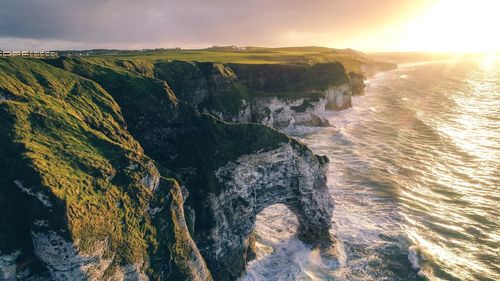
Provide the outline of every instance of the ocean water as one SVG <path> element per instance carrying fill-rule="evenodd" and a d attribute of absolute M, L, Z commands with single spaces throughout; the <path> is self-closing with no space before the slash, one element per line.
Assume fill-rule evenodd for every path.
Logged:
<path fill-rule="evenodd" d="M 256 226 L 258 236 L 257 259 L 249 263 L 248 272 L 241 280 L 500 280 L 500 61 L 480 60 L 401 65 L 398 70 L 380 74 L 369 80 L 366 95 L 354 98 L 352 109 L 333 113 L 328 117 L 335 128 L 301 128 L 290 133 L 309 145 L 316 154 L 326 155 L 332 160 L 327 168 L 328 186 L 336 205 L 333 217 L 334 226 L 332 230 L 340 241 L 341 249 L 337 262 L 324 257 L 319 250 L 309 248 L 296 238 L 297 219 L 284 205 L 271 206 L 259 214 Z"/>

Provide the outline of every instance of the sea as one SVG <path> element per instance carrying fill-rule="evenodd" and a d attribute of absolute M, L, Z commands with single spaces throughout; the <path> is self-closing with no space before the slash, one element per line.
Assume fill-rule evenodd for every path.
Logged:
<path fill-rule="evenodd" d="M 320 249 L 313 249 L 296 238 L 297 218 L 283 205 L 272 205 L 258 215 L 256 224 L 257 242 L 257 258 L 249 263 L 242 281 L 259 280 L 485 280 L 500 281 L 500 59 L 490 57 L 485 59 L 430 62 L 399 65 L 397 70 L 377 74 L 368 80 L 365 95 L 353 97 L 353 107 L 347 110 L 330 113 L 329 118 L 332 128 L 293 128 L 287 132 L 305 143 L 317 154 L 329 156 L 330 162 L 326 168 L 328 188 L 335 203 L 332 232 L 339 241 L 339 251 L 335 259 L 324 255 Z"/>

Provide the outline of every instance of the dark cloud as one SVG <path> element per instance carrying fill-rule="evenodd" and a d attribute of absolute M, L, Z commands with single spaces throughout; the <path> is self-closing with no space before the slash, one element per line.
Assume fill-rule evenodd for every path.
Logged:
<path fill-rule="evenodd" d="M 383 0 L 378 1 L 366 0 L 312 0 L 308 1 L 288 0 L 183 0 L 179 1 L 167 0 L 0 0 L 0 40 L 0 49 L 7 38 L 12 42 L 60 42 L 68 42 L 67 45 L 82 46 L 147 46 L 171 44 L 192 46 L 210 44 L 266 45 L 287 45 L 296 41 L 305 44 L 321 44 L 320 40 L 314 38 L 332 37 L 330 41 L 342 40 L 348 33 L 366 29 L 406 14 L 414 8 L 417 1 Z"/>

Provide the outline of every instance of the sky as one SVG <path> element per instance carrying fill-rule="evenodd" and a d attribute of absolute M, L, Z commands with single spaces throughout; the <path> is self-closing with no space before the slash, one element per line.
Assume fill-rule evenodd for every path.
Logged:
<path fill-rule="evenodd" d="M 499 39 L 492 39 L 497 32 L 493 28 L 500 26 L 497 15 L 500 0 L 299 0 L 103 0 L 0 0 L 0 50 L 49 50 L 107 48 L 132 49 L 181 47 L 186 48 L 202 48 L 216 45 L 259 46 L 267 47 L 290 46 L 321 46 L 341 48 L 353 48 L 364 51 L 432 51 L 490 49 L 500 50 Z M 479 31 L 480 35 L 472 36 Z"/>

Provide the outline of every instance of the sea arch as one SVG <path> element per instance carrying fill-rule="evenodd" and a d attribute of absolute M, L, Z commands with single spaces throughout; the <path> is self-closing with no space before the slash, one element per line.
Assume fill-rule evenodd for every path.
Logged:
<path fill-rule="evenodd" d="M 195 238 L 198 243 L 198 247 L 205 258 L 215 280 L 235 280 L 245 269 L 246 261 L 252 249 L 252 243 L 251 234 L 254 230 L 257 215 L 267 207 L 277 204 L 282 204 L 295 214 L 299 223 L 297 232 L 299 239 L 313 246 L 322 246 L 331 244 L 332 240 L 329 231 L 332 225 L 331 220 L 333 208 L 333 202 L 326 186 L 326 178 L 320 163 L 311 151 L 296 147 L 296 144 L 285 143 L 276 149 L 243 156 L 239 157 L 236 161 L 228 163 L 216 171 L 216 176 L 223 187 L 220 193 L 211 195 L 206 210 L 214 222 L 200 232 L 195 229 Z"/>

